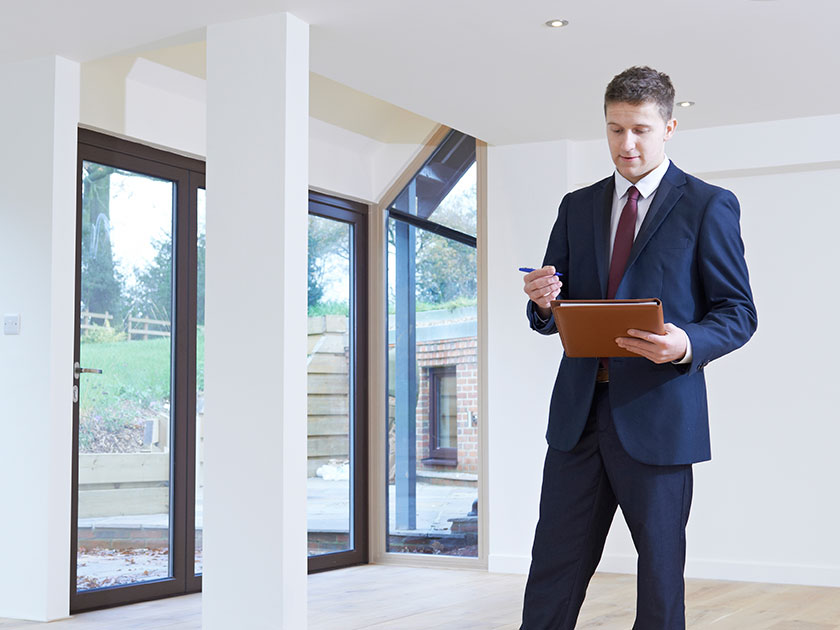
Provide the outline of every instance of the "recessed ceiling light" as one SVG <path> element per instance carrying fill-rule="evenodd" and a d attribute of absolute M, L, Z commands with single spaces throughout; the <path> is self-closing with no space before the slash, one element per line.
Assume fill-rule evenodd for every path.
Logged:
<path fill-rule="evenodd" d="M 567 26 L 569 24 L 568 20 L 558 19 L 553 19 L 546 22 L 545 25 L 549 27 L 555 28 L 559 28 Z"/>
<path fill-rule="evenodd" d="M 691 107 L 695 105 L 695 102 L 691 101 L 683 101 L 675 103 L 678 107 L 687 108 Z"/>

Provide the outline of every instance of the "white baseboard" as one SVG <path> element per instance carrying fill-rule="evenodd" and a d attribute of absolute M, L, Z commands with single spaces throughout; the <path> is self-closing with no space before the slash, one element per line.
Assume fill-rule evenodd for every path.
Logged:
<path fill-rule="evenodd" d="M 686 569 L 687 577 L 785 584 L 816 586 L 840 587 L 840 566 L 829 566 L 728 561 L 703 559 L 688 559 Z"/>
<path fill-rule="evenodd" d="M 718 560 L 688 558 L 686 562 L 685 576 L 689 578 L 708 579 L 816 586 L 840 587 L 840 566 L 825 566 Z M 630 574 L 636 574 L 636 555 L 626 555 L 610 554 L 603 557 L 597 571 Z"/>
<path fill-rule="evenodd" d="M 685 576 L 689 578 L 708 579 L 833 587 L 840 587 L 840 566 L 826 566 L 749 562 L 687 558 Z M 527 574 L 530 564 L 530 556 L 505 555 L 489 555 L 488 570 L 492 572 L 518 574 Z M 603 556 L 598 568 L 598 572 L 636 574 L 636 555 L 609 554 Z"/>
<path fill-rule="evenodd" d="M 527 575 L 530 567 L 530 556 L 490 554 L 488 558 L 488 571 L 496 573 L 520 574 Z"/>

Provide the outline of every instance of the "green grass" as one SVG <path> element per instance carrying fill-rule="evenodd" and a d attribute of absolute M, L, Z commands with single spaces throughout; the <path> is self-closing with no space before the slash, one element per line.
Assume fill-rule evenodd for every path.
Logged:
<path fill-rule="evenodd" d="M 308 316 L 310 317 L 328 315 L 340 315 L 349 316 L 349 304 L 345 301 L 322 301 L 308 307 Z"/>
<path fill-rule="evenodd" d="M 196 379 L 196 385 L 197 391 L 202 392 L 204 391 L 204 357 L 205 341 L 204 326 L 202 325 L 197 328 L 196 359 L 197 370 Z"/>
<path fill-rule="evenodd" d="M 81 365 L 104 370 L 101 375 L 83 375 L 80 390 L 80 414 L 96 422 L 103 422 L 110 430 L 116 430 L 132 420 L 134 406 L 147 407 L 154 401 L 165 401 L 169 399 L 170 389 L 170 340 L 165 338 L 144 341 L 131 341 L 81 344 Z"/>
<path fill-rule="evenodd" d="M 168 401 L 170 397 L 170 382 L 171 344 L 169 338 L 156 338 L 144 341 L 140 340 L 81 344 L 81 366 L 102 369 L 102 375 L 83 375 L 80 391 L 80 411 L 83 417 L 103 423 L 112 430 L 116 430 L 133 420 L 137 408 Z M 204 327 L 199 327 L 197 338 L 197 387 L 200 392 L 204 389 Z"/>
<path fill-rule="evenodd" d="M 419 301 L 415 302 L 415 308 L 416 312 L 420 312 L 442 310 L 447 310 L 451 311 L 459 308 L 473 306 L 477 306 L 477 298 L 472 298 L 460 297 L 446 302 L 436 303 L 431 303 Z M 393 300 L 389 303 L 388 310 L 389 314 L 395 314 L 395 306 Z"/>
<path fill-rule="evenodd" d="M 449 301 L 440 303 L 429 303 L 420 301 L 416 302 L 416 311 L 418 312 L 438 310 L 449 310 L 451 311 L 459 308 L 477 305 L 477 298 L 470 298 L 460 297 Z"/>

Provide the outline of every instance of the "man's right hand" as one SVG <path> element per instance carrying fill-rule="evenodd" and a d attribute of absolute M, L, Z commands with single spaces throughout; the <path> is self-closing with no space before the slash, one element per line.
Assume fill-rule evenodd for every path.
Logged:
<path fill-rule="evenodd" d="M 546 318 L 550 315 L 550 303 L 560 292 L 562 283 L 558 277 L 554 275 L 556 271 L 555 267 L 548 265 L 529 273 L 524 276 L 524 291 L 535 304 L 541 317 Z"/>

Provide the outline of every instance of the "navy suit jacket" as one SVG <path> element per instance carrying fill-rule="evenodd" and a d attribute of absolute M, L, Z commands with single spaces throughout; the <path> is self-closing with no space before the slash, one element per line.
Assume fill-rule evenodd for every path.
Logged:
<path fill-rule="evenodd" d="M 615 427 L 624 449 L 636 460 L 655 465 L 689 464 L 711 458 L 706 389 L 703 370 L 708 363 L 745 344 L 758 327 L 740 233 L 738 200 L 730 191 L 710 185 L 683 172 L 672 163 L 664 176 L 633 245 L 616 298 L 661 298 L 665 320 L 683 329 L 690 339 L 693 355 L 690 365 L 656 364 L 643 357 L 611 358 L 609 393 Z M 567 194 L 560 205 L 543 264 L 553 266 L 564 275 L 560 299 L 605 299 L 609 266 L 610 218 L 615 182 L 612 176 L 593 185 Z M 551 398 L 547 436 L 549 445 L 565 452 L 575 447 L 582 433 L 590 410 L 599 360 L 595 358 L 571 358 L 563 355 Z M 543 323 L 529 299 L 527 313 L 532 328 L 545 335 L 558 332 L 552 317 Z"/>

